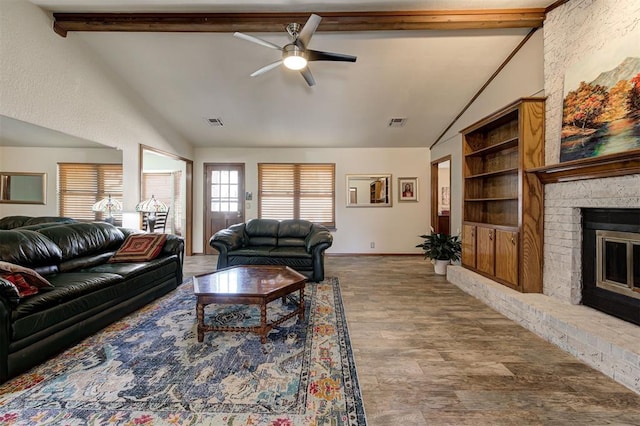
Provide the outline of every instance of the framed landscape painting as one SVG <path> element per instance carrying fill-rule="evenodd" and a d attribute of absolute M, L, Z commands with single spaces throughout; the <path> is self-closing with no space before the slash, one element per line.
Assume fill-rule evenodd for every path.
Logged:
<path fill-rule="evenodd" d="M 565 75 L 560 160 L 562 162 L 640 149 L 640 41 L 635 33 L 629 37 L 614 40 L 603 48 L 590 54 L 583 60 L 568 69 Z"/>

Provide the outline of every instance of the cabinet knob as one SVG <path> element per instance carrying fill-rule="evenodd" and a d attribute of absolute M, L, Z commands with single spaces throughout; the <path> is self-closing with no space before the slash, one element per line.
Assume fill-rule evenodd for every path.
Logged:
<path fill-rule="evenodd" d="M 489 233 L 489 238 L 492 242 L 494 235 L 494 230 L 490 230 Z"/>
<path fill-rule="evenodd" d="M 511 243 L 514 245 L 516 245 L 516 242 L 514 236 L 511 236 Z"/>

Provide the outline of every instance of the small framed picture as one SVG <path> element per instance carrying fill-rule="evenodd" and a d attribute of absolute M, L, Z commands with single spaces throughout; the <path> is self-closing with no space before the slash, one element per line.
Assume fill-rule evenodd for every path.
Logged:
<path fill-rule="evenodd" d="M 399 202 L 418 202 L 418 177 L 399 177 L 398 180 L 398 186 Z"/>

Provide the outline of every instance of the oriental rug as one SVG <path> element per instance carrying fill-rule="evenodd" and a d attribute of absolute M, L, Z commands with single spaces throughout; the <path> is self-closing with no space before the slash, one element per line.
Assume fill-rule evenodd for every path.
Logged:
<path fill-rule="evenodd" d="M 251 333 L 206 333 L 204 343 L 197 343 L 195 304 L 192 282 L 186 282 L 173 292 L 103 330 L 34 369 L 0 386 L 0 425 L 39 425 L 50 424 L 81 425 L 274 425 L 329 425 L 362 426 L 366 422 L 337 278 L 327 278 L 324 282 L 307 284 L 305 292 L 306 312 L 305 320 L 299 322 L 296 315 L 272 330 L 263 346 L 258 335 Z M 230 305 L 209 305 L 205 313 L 207 321 L 230 325 L 256 324 L 259 320 L 259 308 L 252 306 Z M 295 309 L 297 301 L 278 299 L 267 306 L 268 315 L 278 315 Z"/>

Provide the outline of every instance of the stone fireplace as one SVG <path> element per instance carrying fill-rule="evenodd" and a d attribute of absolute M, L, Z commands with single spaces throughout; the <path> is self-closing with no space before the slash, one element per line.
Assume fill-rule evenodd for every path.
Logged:
<path fill-rule="evenodd" d="M 543 278 L 544 294 L 565 302 L 576 304 L 582 304 L 583 272 L 582 252 L 583 230 L 583 210 L 596 209 L 637 209 L 640 205 L 640 174 L 624 176 L 554 183 L 545 185 L 544 252 L 544 267 Z"/>

